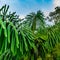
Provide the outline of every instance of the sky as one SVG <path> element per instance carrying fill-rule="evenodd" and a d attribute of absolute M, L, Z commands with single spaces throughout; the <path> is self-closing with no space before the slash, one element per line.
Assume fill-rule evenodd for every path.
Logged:
<path fill-rule="evenodd" d="M 44 14 L 46 17 L 49 13 L 49 12 L 53 11 L 56 6 L 60 6 L 60 0 L 0 0 L 0 9 L 1 7 L 2 6 L 6 4 L 10 6 L 9 11 L 14 12 L 16 11 L 16 14 L 20 16 L 22 18 L 26 16 L 28 14 L 32 12 L 36 12 L 36 11 L 40 10 L 45 13 Z"/>

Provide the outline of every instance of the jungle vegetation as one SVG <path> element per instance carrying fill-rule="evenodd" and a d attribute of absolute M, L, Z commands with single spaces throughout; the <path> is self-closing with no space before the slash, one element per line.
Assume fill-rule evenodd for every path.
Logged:
<path fill-rule="evenodd" d="M 6 5 L 5 5 L 1 7 L 0 10 L 0 60 L 60 60 L 60 7 L 56 7 L 54 12 L 50 12 L 48 21 L 50 21 L 54 20 L 54 22 L 52 26 L 48 25 L 47 25 L 45 21 L 46 21 L 45 17 L 42 11 L 40 10 L 36 12 L 33 12 L 27 15 L 24 19 L 20 19 L 18 15 L 16 15 L 16 12 L 10 13 L 12 12 L 8 12 L 9 8 L 9 4 L 8 6 Z"/>

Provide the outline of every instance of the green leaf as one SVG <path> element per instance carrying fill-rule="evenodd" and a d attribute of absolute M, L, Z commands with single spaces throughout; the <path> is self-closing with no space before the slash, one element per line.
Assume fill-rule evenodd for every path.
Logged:
<path fill-rule="evenodd" d="M 7 36 L 8 40 L 8 43 L 10 43 L 10 36 L 11 30 L 10 32 L 11 28 L 10 30 L 10 25 L 8 25 L 7 30 L 8 38 Z"/>

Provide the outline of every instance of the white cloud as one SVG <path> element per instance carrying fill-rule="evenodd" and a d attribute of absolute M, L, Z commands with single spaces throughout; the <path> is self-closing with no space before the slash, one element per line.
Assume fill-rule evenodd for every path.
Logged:
<path fill-rule="evenodd" d="M 20 16 L 18 17 L 22 19 L 26 17 L 24 15 L 20 15 Z"/>
<path fill-rule="evenodd" d="M 60 6 L 60 0 L 54 0 L 53 2 L 54 8 L 58 6 Z"/>
<path fill-rule="evenodd" d="M 49 11 L 45 11 L 44 14 L 46 18 L 49 14 Z"/>

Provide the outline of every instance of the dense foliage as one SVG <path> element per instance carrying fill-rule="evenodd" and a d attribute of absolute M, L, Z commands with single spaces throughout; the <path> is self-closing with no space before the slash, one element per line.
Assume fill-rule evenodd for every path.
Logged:
<path fill-rule="evenodd" d="M 48 26 L 48 24 L 46 27 L 46 25 L 43 13 L 39 10 L 39 11 L 36 12 L 38 13 L 33 13 L 29 14 L 24 18 L 26 19 L 20 19 L 18 15 L 15 14 L 16 12 L 11 13 L 11 12 L 8 13 L 9 6 L 4 5 L 0 10 L 0 60 L 60 60 L 60 22 L 59 22 L 52 26 Z"/>

